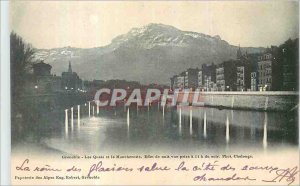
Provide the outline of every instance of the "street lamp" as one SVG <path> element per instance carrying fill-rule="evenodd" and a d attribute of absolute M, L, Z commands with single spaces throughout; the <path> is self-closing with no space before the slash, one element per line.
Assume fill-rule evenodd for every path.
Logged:
<path fill-rule="evenodd" d="M 34 85 L 36 86 L 33 88 L 38 89 L 38 85 Z"/>

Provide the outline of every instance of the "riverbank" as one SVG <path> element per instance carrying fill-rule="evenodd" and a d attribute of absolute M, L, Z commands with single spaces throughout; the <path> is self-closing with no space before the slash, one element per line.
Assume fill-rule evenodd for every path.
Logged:
<path fill-rule="evenodd" d="M 291 111 L 299 106 L 299 92 L 294 92 L 270 91 L 268 92 L 200 92 L 198 99 L 199 104 L 194 105 L 196 106 L 215 107 L 221 109 L 234 109 L 245 110 L 268 111 Z M 192 104 L 195 92 L 189 93 L 188 102 L 190 104 Z M 178 96 L 178 104 L 181 104 L 183 97 L 184 93 L 179 91 Z"/>
<path fill-rule="evenodd" d="M 12 154 L 21 154 L 25 156 L 35 156 L 33 157 L 39 156 L 42 154 L 52 156 L 65 154 L 67 154 L 57 149 L 49 147 L 45 143 L 41 142 L 36 142 L 22 141 L 14 144 L 12 144 L 12 148 L 11 150 Z"/>

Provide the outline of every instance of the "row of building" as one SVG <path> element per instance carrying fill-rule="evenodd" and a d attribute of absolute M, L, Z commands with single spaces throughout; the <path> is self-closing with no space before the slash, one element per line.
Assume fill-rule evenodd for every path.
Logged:
<path fill-rule="evenodd" d="M 165 86 L 155 84 L 143 85 L 136 81 L 131 81 L 115 79 L 109 80 L 94 80 L 90 81 L 86 80 L 84 81 L 79 77 L 77 73 L 72 70 L 71 62 L 69 62 L 69 66 L 67 71 L 62 72 L 61 76 L 56 76 L 51 73 L 52 66 L 41 61 L 32 65 L 33 69 L 33 73 L 27 77 L 27 82 L 26 88 L 27 94 L 37 93 L 42 94 L 46 93 L 65 92 L 95 92 L 101 88 L 111 88 L 109 89 L 118 88 L 129 89 L 140 88 L 144 89 L 145 88 L 156 88 L 163 89 Z"/>
<path fill-rule="evenodd" d="M 298 39 L 296 40 L 289 40 L 284 44 L 279 47 L 272 46 L 263 53 L 255 54 L 248 54 L 246 53 L 243 55 L 240 47 L 237 52 L 237 59 L 225 61 L 220 64 L 216 65 L 213 63 L 209 65 L 204 64 L 199 68 L 190 68 L 179 74 L 172 77 L 171 80 L 171 89 L 199 89 L 202 91 L 281 91 L 279 90 L 288 91 L 293 91 L 298 90 L 298 75 L 297 71 L 298 67 Z"/>
<path fill-rule="evenodd" d="M 79 77 L 77 73 L 72 71 L 71 61 L 69 64 L 68 71 L 64 72 L 63 71 L 61 76 L 57 76 L 52 74 L 51 73 L 52 66 L 42 61 L 39 62 L 32 65 L 33 69 L 33 73 L 28 78 L 26 91 L 29 93 L 43 93 L 58 92 L 71 91 L 84 92 L 84 89 L 83 82 Z"/>

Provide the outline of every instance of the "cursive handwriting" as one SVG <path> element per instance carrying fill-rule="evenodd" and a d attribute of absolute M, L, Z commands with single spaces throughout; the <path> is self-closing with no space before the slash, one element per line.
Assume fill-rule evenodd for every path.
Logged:
<path fill-rule="evenodd" d="M 268 166 L 252 166 L 247 165 L 243 166 L 241 170 L 251 171 L 254 170 L 254 171 L 259 170 L 265 170 L 269 172 L 270 173 L 279 169 L 278 167 Z"/>
<path fill-rule="evenodd" d="M 74 166 L 72 166 L 72 168 L 65 170 L 68 172 L 81 172 L 81 168 L 78 168 Z"/>
<path fill-rule="evenodd" d="M 197 176 L 193 177 L 193 181 L 205 182 L 224 181 L 244 181 L 246 182 L 258 180 L 249 173 L 254 172 L 263 172 L 267 174 L 263 179 L 262 182 L 277 183 L 285 183 L 289 185 L 293 184 L 296 181 L 299 170 L 298 166 L 291 168 L 281 168 L 274 166 L 247 165 L 247 164 L 237 168 L 230 164 L 223 164 L 218 161 L 210 162 L 202 162 L 197 165 L 193 164 L 189 165 L 184 161 L 182 161 L 178 164 L 174 166 L 164 165 L 163 163 L 159 163 L 155 162 L 151 164 L 147 165 L 143 164 L 135 167 L 128 167 L 118 166 L 115 164 L 108 166 L 104 166 L 104 161 L 100 161 L 91 165 L 88 170 L 87 177 L 92 177 L 92 174 L 98 172 L 137 172 L 144 173 L 159 172 L 157 171 L 164 172 L 174 171 L 177 172 L 196 172 L 200 173 Z M 16 167 L 17 172 L 18 171 L 49 172 L 58 172 L 63 169 L 55 168 L 47 164 L 42 166 L 30 166 L 30 159 L 26 159 Z M 63 171 L 68 172 L 72 172 L 77 173 L 81 172 L 85 169 L 72 164 L 68 168 Z M 230 173 L 228 176 L 218 176 L 219 172 L 218 171 Z M 272 179 L 266 179 L 267 175 L 272 175 Z M 243 176 L 239 175 L 239 173 L 243 173 Z"/>
<path fill-rule="evenodd" d="M 189 171 L 189 169 L 185 166 L 185 162 L 183 160 L 175 170 L 178 171 Z"/>
<path fill-rule="evenodd" d="M 156 161 L 151 167 L 143 166 L 142 166 L 136 169 L 140 172 L 144 172 L 143 171 L 147 172 L 160 171 L 167 171 L 171 169 L 166 166 L 161 167 L 157 166 L 157 165 Z"/>
<path fill-rule="evenodd" d="M 21 165 L 22 166 L 18 166 L 17 165 L 16 170 L 23 171 L 30 171 L 30 168 L 27 166 L 24 165 L 29 163 L 29 159 L 25 159 Z"/>
<path fill-rule="evenodd" d="M 33 169 L 33 171 L 37 171 L 41 172 L 45 171 L 50 172 L 55 172 L 62 171 L 61 169 L 53 168 L 49 165 L 45 165 L 41 167 L 37 166 Z M 18 166 L 17 165 L 16 170 L 23 171 L 31 171 L 31 169 L 27 166 L 29 163 L 29 159 L 25 159 L 21 165 L 22 166 Z"/>
<path fill-rule="evenodd" d="M 93 164 L 90 168 L 87 176 L 90 177 L 90 175 L 94 172 L 116 172 L 123 171 L 130 172 L 134 170 L 131 168 L 129 168 L 118 166 L 117 167 L 115 163 L 113 167 L 107 168 L 103 167 L 103 165 L 102 161 L 100 161 L 96 164 Z"/>
<path fill-rule="evenodd" d="M 270 180 L 261 180 L 264 182 L 280 182 L 284 180 L 284 181 L 288 182 L 288 185 L 292 184 L 295 181 L 296 177 L 295 177 L 299 172 L 298 167 L 296 166 L 292 168 L 282 169 L 280 169 L 276 171 L 276 177 Z"/>
<path fill-rule="evenodd" d="M 249 176 L 244 177 L 240 177 L 236 175 L 238 174 L 233 174 L 232 176 L 223 178 L 221 177 L 211 177 L 207 178 L 206 173 L 204 174 L 203 175 L 194 177 L 194 181 L 241 181 L 239 180 L 248 181 L 253 181 L 257 180 L 253 178 L 249 178 Z"/>

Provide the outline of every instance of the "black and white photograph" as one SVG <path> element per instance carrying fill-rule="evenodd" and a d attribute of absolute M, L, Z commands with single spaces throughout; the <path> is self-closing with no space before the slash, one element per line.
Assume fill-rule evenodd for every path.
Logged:
<path fill-rule="evenodd" d="M 8 13 L 9 61 L 5 63 L 9 66 L 10 106 L 9 126 L 11 151 L 10 184 L 16 185 L 229 185 L 299 185 L 299 177 L 299 5 L 298 1 L 277 1 L 8 1 Z"/>

